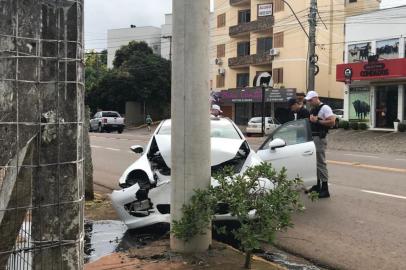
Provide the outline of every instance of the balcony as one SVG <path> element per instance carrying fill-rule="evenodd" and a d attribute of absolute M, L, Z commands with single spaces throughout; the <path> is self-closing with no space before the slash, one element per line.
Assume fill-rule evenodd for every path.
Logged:
<path fill-rule="evenodd" d="M 272 56 L 268 54 L 257 54 L 253 55 L 249 55 L 231 58 L 228 59 L 228 64 L 230 68 L 240 68 L 247 67 L 251 65 L 268 65 L 272 64 L 273 56 Z"/>
<path fill-rule="evenodd" d="M 250 3 L 250 0 L 230 0 L 230 6 L 235 6 L 246 5 Z"/>
<path fill-rule="evenodd" d="M 268 30 L 273 28 L 274 22 L 274 17 L 272 16 L 268 16 L 252 22 L 237 24 L 239 25 L 231 26 L 229 29 L 229 34 L 231 37 L 235 37 L 241 35 L 247 34 L 251 32 L 256 32 Z"/>

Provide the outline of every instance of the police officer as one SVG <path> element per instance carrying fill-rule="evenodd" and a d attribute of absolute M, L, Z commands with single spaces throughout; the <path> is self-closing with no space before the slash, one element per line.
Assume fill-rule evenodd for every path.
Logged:
<path fill-rule="evenodd" d="M 318 93 L 314 91 L 309 91 L 305 98 L 308 103 L 311 107 L 310 116 L 309 120 L 310 120 L 313 138 L 316 147 L 317 167 L 317 185 L 313 186 L 308 192 L 315 191 L 319 193 L 319 198 L 326 198 L 330 197 L 328 186 L 328 173 L 326 161 L 326 157 L 325 153 L 327 145 L 327 141 L 326 137 L 329 129 L 333 127 L 335 123 L 336 118 L 330 106 L 324 104 L 320 101 Z"/>

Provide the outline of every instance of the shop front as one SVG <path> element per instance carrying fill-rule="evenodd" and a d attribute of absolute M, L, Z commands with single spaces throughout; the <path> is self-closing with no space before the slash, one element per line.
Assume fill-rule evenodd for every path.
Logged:
<path fill-rule="evenodd" d="M 261 87 L 249 87 L 251 88 L 239 89 L 233 89 L 225 90 L 220 92 L 220 102 L 223 113 L 224 116 L 229 117 L 238 125 L 246 125 L 251 117 L 260 117 L 262 110 L 262 91 Z M 296 96 L 296 89 L 271 89 L 273 88 L 265 90 L 265 116 L 270 116 L 278 118 L 283 118 L 287 107 L 287 100 Z"/>
<path fill-rule="evenodd" d="M 406 59 L 402 58 L 377 61 L 376 57 L 370 57 L 369 62 L 342 64 L 337 66 L 337 81 L 345 82 L 344 95 L 344 119 L 352 121 L 367 122 L 373 128 L 394 129 L 394 122 L 398 120 L 402 121 L 406 119 L 406 100 L 405 96 L 406 74 Z"/>

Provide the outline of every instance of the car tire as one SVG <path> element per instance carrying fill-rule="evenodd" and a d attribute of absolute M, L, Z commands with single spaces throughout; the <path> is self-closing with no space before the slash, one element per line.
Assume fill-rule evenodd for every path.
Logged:
<path fill-rule="evenodd" d="M 100 123 L 98 127 L 98 132 L 101 133 L 103 133 L 103 129 Z"/>
<path fill-rule="evenodd" d="M 118 132 L 118 134 L 122 134 L 123 130 L 124 129 L 120 129 L 116 132 Z"/>
<path fill-rule="evenodd" d="M 247 135 L 246 133 L 247 137 L 251 137 L 251 133 L 247 133 Z"/>
<path fill-rule="evenodd" d="M 339 120 L 337 119 L 336 118 L 334 128 L 337 129 L 339 128 Z"/>

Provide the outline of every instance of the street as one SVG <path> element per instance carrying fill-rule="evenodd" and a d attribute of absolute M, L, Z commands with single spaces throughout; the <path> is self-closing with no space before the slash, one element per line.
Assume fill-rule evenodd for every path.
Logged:
<path fill-rule="evenodd" d="M 406 269 L 406 261 L 403 257 L 403 252 L 406 245 L 406 231 L 403 226 L 406 222 L 406 159 L 400 156 L 329 150 L 327 154 L 329 165 L 331 198 L 312 202 L 303 196 L 306 207 L 305 212 L 296 214 L 294 218 L 295 227 L 287 232 L 279 234 L 277 241 L 278 246 L 288 251 L 310 259 L 321 264 L 326 264 L 338 269 Z M 114 133 L 91 133 L 91 141 L 94 172 L 95 190 L 106 194 L 113 189 L 118 189 L 118 179 L 124 171 L 138 156 L 129 150 L 130 146 L 136 144 L 146 146 L 151 134 L 146 130 L 127 131 L 121 135 Z M 254 137 L 248 139 L 252 148 L 257 149 L 263 140 L 262 138 Z"/>

